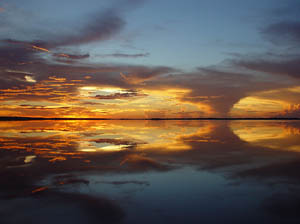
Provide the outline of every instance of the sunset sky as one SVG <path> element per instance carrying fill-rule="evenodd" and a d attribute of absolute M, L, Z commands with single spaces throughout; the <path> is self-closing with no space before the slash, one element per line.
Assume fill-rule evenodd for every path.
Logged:
<path fill-rule="evenodd" d="M 48 1 L 26 0 L 0 0 L 0 116 L 61 117 L 137 118 L 224 117 L 300 117 L 300 2 L 296 0 L 255 0 L 249 1 L 231 0 L 223 1 L 209 0 L 165 1 L 153 0 L 57 0 Z"/>

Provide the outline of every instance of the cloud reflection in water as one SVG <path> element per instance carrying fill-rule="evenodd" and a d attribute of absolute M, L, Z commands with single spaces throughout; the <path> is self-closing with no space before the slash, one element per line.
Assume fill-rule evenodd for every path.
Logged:
<path fill-rule="evenodd" d="M 97 221 L 91 217 L 99 217 L 109 223 L 121 222 L 128 223 L 140 222 L 145 216 L 147 211 L 154 215 L 147 221 L 160 223 L 164 220 L 175 223 L 182 221 L 185 213 L 189 215 L 188 220 L 194 224 L 199 218 L 199 212 L 192 207 L 192 202 L 202 209 L 201 216 L 203 220 L 217 222 L 209 211 L 215 209 L 225 221 L 260 222 L 262 217 L 274 222 L 279 215 L 287 223 L 300 219 L 300 217 L 293 215 L 291 220 L 286 210 L 292 206 L 287 203 L 293 199 L 294 210 L 297 203 L 294 199 L 300 197 L 298 186 L 300 182 L 299 168 L 300 160 L 299 152 L 300 144 L 300 122 L 236 121 L 76 121 L 13 121 L 0 123 L 0 161 L 1 173 L 0 188 L 1 204 L 8 200 L 10 204 L 10 209 L 14 209 L 27 201 L 30 206 L 14 215 L 7 209 L 0 208 L 2 223 L 10 223 L 13 218 L 26 219 L 25 210 L 44 217 L 50 223 L 52 213 L 56 214 L 59 208 L 73 200 L 79 217 L 90 217 L 92 223 Z M 228 201 L 227 205 L 232 209 L 247 209 L 250 213 L 228 217 L 228 211 L 223 200 Z M 49 207 L 36 211 L 38 204 L 48 200 L 52 198 Z M 70 219 L 64 220 L 82 224 L 84 222 L 75 215 Z M 106 213 L 92 214 L 97 208 L 106 209 Z M 158 197 L 165 197 L 170 199 L 157 204 Z M 200 200 L 204 193 L 208 195 L 204 201 Z M 37 219 L 30 220 L 27 216 L 29 222 L 38 223 Z M 283 213 L 277 212 L 278 208 L 282 208 Z M 132 213 L 136 209 L 140 214 Z M 185 211 L 179 209 L 184 205 Z M 282 200 L 282 194 L 287 198 Z M 171 218 L 177 215 L 177 219 Z"/>

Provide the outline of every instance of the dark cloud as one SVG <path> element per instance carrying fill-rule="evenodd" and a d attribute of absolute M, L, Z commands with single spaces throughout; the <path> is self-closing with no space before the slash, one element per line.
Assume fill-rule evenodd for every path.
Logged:
<path fill-rule="evenodd" d="M 298 21 L 283 21 L 275 23 L 268 25 L 268 26 L 262 30 L 262 33 L 270 40 L 274 43 L 276 44 L 283 45 L 289 45 L 291 44 L 297 46 L 295 47 L 300 47 L 300 22 Z"/>
<path fill-rule="evenodd" d="M 99 15 L 92 16 L 85 27 L 79 28 L 78 33 L 74 34 L 69 34 L 64 36 L 60 36 L 51 41 L 45 44 L 47 47 L 52 48 L 62 46 L 78 45 L 85 44 L 98 41 L 103 41 L 109 39 L 120 32 L 125 25 L 125 21 L 122 19 L 120 14 L 115 10 L 111 9 L 106 12 L 98 14 Z"/>
<path fill-rule="evenodd" d="M 79 104 L 84 105 L 92 105 L 90 106 L 97 105 L 104 105 L 102 103 L 94 102 L 82 102 Z"/>
<path fill-rule="evenodd" d="M 92 139 L 91 141 L 98 143 L 107 143 L 117 145 L 121 145 L 136 146 L 137 144 L 141 144 L 146 142 L 139 142 L 127 140 L 117 139 L 110 139 L 102 138 L 100 139 Z"/>
<path fill-rule="evenodd" d="M 34 72 L 27 70 L 28 66 L 31 66 L 37 64 L 41 64 L 45 63 L 44 60 L 39 57 L 36 52 L 31 46 L 26 43 L 22 42 L 16 42 L 15 44 L 13 40 L 7 40 L 3 41 L 0 41 L 0 88 L 9 88 L 15 86 L 15 87 L 23 85 L 26 80 L 26 76 L 33 78 Z"/>
<path fill-rule="evenodd" d="M 45 106 L 29 105 L 23 104 L 19 106 L 24 108 L 23 109 L 38 110 L 54 110 L 65 109 L 69 109 L 72 107 L 57 107 L 53 108 Z"/>
<path fill-rule="evenodd" d="M 89 54 L 80 54 L 60 53 L 59 47 L 78 45 L 107 40 L 115 36 L 122 30 L 126 23 L 123 17 L 125 12 L 139 5 L 143 1 L 131 0 L 127 0 L 120 3 L 116 4 L 105 10 L 102 9 L 89 16 L 87 21 L 77 29 L 68 33 L 62 32 L 58 32 L 53 35 L 39 35 L 44 37 L 43 39 L 21 40 L 14 39 L 7 35 L 6 39 L 2 39 L 0 44 L 0 79 L 4 79 L 1 83 L 1 87 L 4 86 L 12 87 L 14 85 L 19 86 L 20 84 L 4 77 L 8 74 L 1 72 L 1 68 L 3 65 L 3 69 L 19 70 L 17 68 L 21 66 L 28 67 L 40 73 L 45 70 L 45 66 L 53 65 L 53 61 L 49 60 L 47 54 L 51 55 L 55 58 L 54 62 L 68 64 L 71 66 L 75 65 L 74 61 L 78 61 L 89 58 Z M 49 33 L 47 30 L 37 30 L 34 32 L 41 34 Z M 54 71 L 54 75 L 58 73 L 61 71 Z M 24 80 L 24 76 L 20 78 Z M 28 66 L 33 64 L 35 66 Z M 21 34 L 17 36 L 22 36 Z"/>
<path fill-rule="evenodd" d="M 235 60 L 231 61 L 237 66 L 246 68 L 250 70 L 255 71 L 264 72 L 270 75 L 276 75 L 289 76 L 295 78 L 300 78 L 300 56 L 298 55 L 292 56 L 294 57 L 289 57 L 289 55 L 285 55 L 273 60 L 264 58 L 258 57 L 255 59 L 246 59 L 248 58 Z"/>
<path fill-rule="evenodd" d="M 148 95 L 141 93 L 137 91 L 131 90 L 126 91 L 128 92 L 123 92 L 117 93 L 106 95 L 96 95 L 95 98 L 103 100 L 120 99 L 136 97 L 144 97 Z"/>
<path fill-rule="evenodd" d="M 0 66 L 7 68 L 18 65 L 23 64 L 29 63 L 36 62 L 40 60 L 34 53 L 35 53 L 33 49 L 25 45 L 21 44 L 15 44 L 11 43 L 3 44 L 2 45 L 0 41 Z"/>
<path fill-rule="evenodd" d="M 127 0 L 116 3 L 112 3 L 112 6 L 104 10 L 103 9 L 99 9 L 93 13 L 91 13 L 83 23 L 83 24 L 72 31 L 66 32 L 62 31 L 58 33 L 54 33 L 45 29 L 41 31 L 41 29 L 33 31 L 33 33 L 37 33 L 44 37 L 43 39 L 31 41 L 24 41 L 28 44 L 31 44 L 41 48 L 49 49 L 53 49 L 58 47 L 67 46 L 80 45 L 95 42 L 107 40 L 113 37 L 121 32 L 124 27 L 126 23 L 124 19 L 124 13 L 136 7 L 144 1 L 141 0 Z M 22 42 L 23 41 L 17 40 L 13 43 Z"/>

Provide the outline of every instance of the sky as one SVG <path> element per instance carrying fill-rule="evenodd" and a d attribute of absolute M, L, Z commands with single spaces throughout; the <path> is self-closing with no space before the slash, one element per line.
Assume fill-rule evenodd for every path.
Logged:
<path fill-rule="evenodd" d="M 223 1 L 209 0 L 165 1 L 151 0 L 60 0 L 45 1 L 29 0 L 25 2 L 18 0 L 0 0 L 0 116 L 61 117 L 136 118 L 257 117 L 300 117 L 300 2 L 296 0 L 263 0 L 243 1 L 233 0 Z"/>

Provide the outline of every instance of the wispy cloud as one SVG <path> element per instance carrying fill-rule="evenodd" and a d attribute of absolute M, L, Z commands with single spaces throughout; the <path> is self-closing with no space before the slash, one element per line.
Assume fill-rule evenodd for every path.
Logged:
<path fill-rule="evenodd" d="M 96 55 L 99 57 L 109 57 L 124 58 L 132 58 L 147 57 L 151 54 L 149 53 L 144 53 L 136 54 L 132 54 L 116 53 L 112 53 L 114 54 L 110 54 Z"/>
<path fill-rule="evenodd" d="M 139 84 L 144 82 L 145 81 L 150 80 L 157 77 L 161 75 L 164 75 L 176 71 L 176 69 L 168 67 L 158 67 L 150 68 L 139 66 L 141 67 L 135 67 L 137 68 L 133 70 L 128 72 L 124 71 L 119 73 L 121 74 L 120 75 L 124 81 L 125 82 L 129 84 Z"/>
<path fill-rule="evenodd" d="M 283 45 L 293 45 L 299 47 L 300 47 L 300 22 L 298 21 L 283 21 L 275 23 L 269 25 L 262 30 L 262 33 L 270 40 L 274 43 L 276 44 Z"/>
<path fill-rule="evenodd" d="M 54 53 L 53 55 L 54 57 L 63 58 L 78 60 L 83 59 L 89 58 L 91 56 L 88 54 L 74 54 L 58 53 Z"/>
<path fill-rule="evenodd" d="M 143 97 L 147 96 L 147 94 L 141 93 L 135 90 L 127 90 L 126 92 L 122 91 L 122 92 L 115 93 L 107 95 L 96 95 L 95 98 L 98 99 L 107 100 L 116 99 L 120 99 L 136 97 Z"/>
<path fill-rule="evenodd" d="M 288 55 L 284 55 L 286 56 L 283 56 L 278 59 L 267 59 L 268 57 L 261 58 L 261 57 L 254 58 L 250 59 L 250 58 L 239 59 L 233 60 L 233 62 L 236 66 L 240 66 L 251 70 L 262 72 L 264 72 L 271 75 L 275 75 L 288 76 L 295 78 L 300 78 L 300 55 L 293 56 L 292 58 L 288 57 Z"/>

